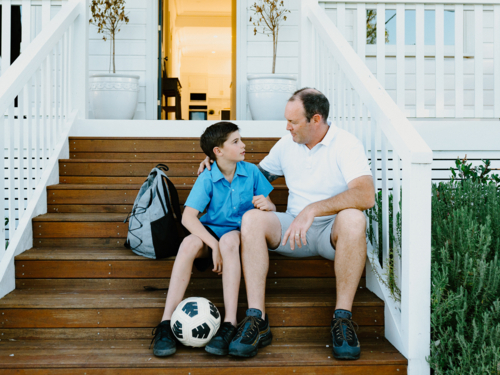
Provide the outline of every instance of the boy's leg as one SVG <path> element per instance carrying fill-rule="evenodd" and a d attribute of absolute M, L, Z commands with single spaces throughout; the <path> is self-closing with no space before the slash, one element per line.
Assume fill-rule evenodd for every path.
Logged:
<path fill-rule="evenodd" d="M 176 307 L 182 300 L 190 280 L 194 259 L 200 257 L 206 256 L 208 252 L 207 248 L 200 238 L 194 235 L 188 235 L 183 241 L 180 246 L 178 254 L 175 260 L 172 272 L 162 321 L 170 320 L 172 314 Z"/>
<path fill-rule="evenodd" d="M 240 251 L 240 232 L 235 230 L 227 233 L 220 238 L 219 247 L 223 262 L 223 270 L 222 274 L 223 284 L 223 289 L 225 312 L 225 317 L 224 322 L 230 322 L 233 326 L 237 325 L 236 313 L 237 313 L 238 298 L 241 275 L 241 271 L 239 251 Z"/>

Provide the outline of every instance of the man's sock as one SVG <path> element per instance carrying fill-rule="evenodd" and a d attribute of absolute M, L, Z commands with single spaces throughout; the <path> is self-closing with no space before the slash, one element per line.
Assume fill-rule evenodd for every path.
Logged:
<path fill-rule="evenodd" d="M 334 318 L 337 319 L 341 318 L 346 319 L 352 319 L 352 314 L 350 311 L 341 309 L 337 309 L 334 314 Z"/>

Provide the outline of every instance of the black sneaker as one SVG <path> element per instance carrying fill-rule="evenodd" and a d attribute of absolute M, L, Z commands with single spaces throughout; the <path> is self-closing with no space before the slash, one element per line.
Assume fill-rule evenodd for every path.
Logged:
<path fill-rule="evenodd" d="M 272 340 L 272 334 L 270 328 L 267 313 L 265 316 L 265 320 L 262 319 L 262 313 L 259 309 L 247 309 L 246 316 L 238 325 L 238 331 L 229 346 L 229 354 L 233 356 L 242 357 L 252 357 L 256 355 L 259 348 L 269 345 Z"/>
<path fill-rule="evenodd" d="M 333 342 L 333 354 L 336 359 L 340 359 L 355 360 L 360 358 L 360 345 L 353 326 L 352 316 L 351 312 L 344 310 L 335 310 L 335 316 L 332 320 L 331 325 L 331 331 Z"/>
<path fill-rule="evenodd" d="M 153 344 L 155 349 L 153 351 L 155 356 L 162 357 L 168 356 L 174 354 L 176 351 L 176 342 L 171 330 L 170 324 L 170 320 L 162 321 L 158 326 L 153 329 L 152 334 L 154 336 L 151 342 L 150 349 Z"/>
<path fill-rule="evenodd" d="M 219 328 L 216 334 L 211 340 L 205 347 L 205 350 L 209 353 L 222 356 L 228 354 L 229 350 L 229 345 L 236 333 L 236 327 L 229 322 L 224 322 Z"/>

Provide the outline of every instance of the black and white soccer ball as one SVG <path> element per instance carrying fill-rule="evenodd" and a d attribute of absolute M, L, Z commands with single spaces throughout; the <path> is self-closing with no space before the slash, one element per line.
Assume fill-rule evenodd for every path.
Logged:
<path fill-rule="evenodd" d="M 198 347 L 202 347 L 206 345 L 216 333 L 221 323 L 220 313 L 213 303 L 202 297 L 191 297 L 182 301 L 177 307 L 173 313 L 171 319 L 171 325 L 172 331 L 176 338 L 183 344 L 187 346 Z"/>

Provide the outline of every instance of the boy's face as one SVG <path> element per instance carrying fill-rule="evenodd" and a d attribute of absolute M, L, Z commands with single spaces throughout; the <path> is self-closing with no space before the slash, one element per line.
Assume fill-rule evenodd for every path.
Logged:
<path fill-rule="evenodd" d="M 244 160 L 245 156 L 245 145 L 242 141 L 238 130 L 234 132 L 230 133 L 227 139 L 221 147 L 214 148 L 214 152 L 218 160 L 219 159 L 224 159 L 228 161 L 232 161 L 237 162 Z"/>

